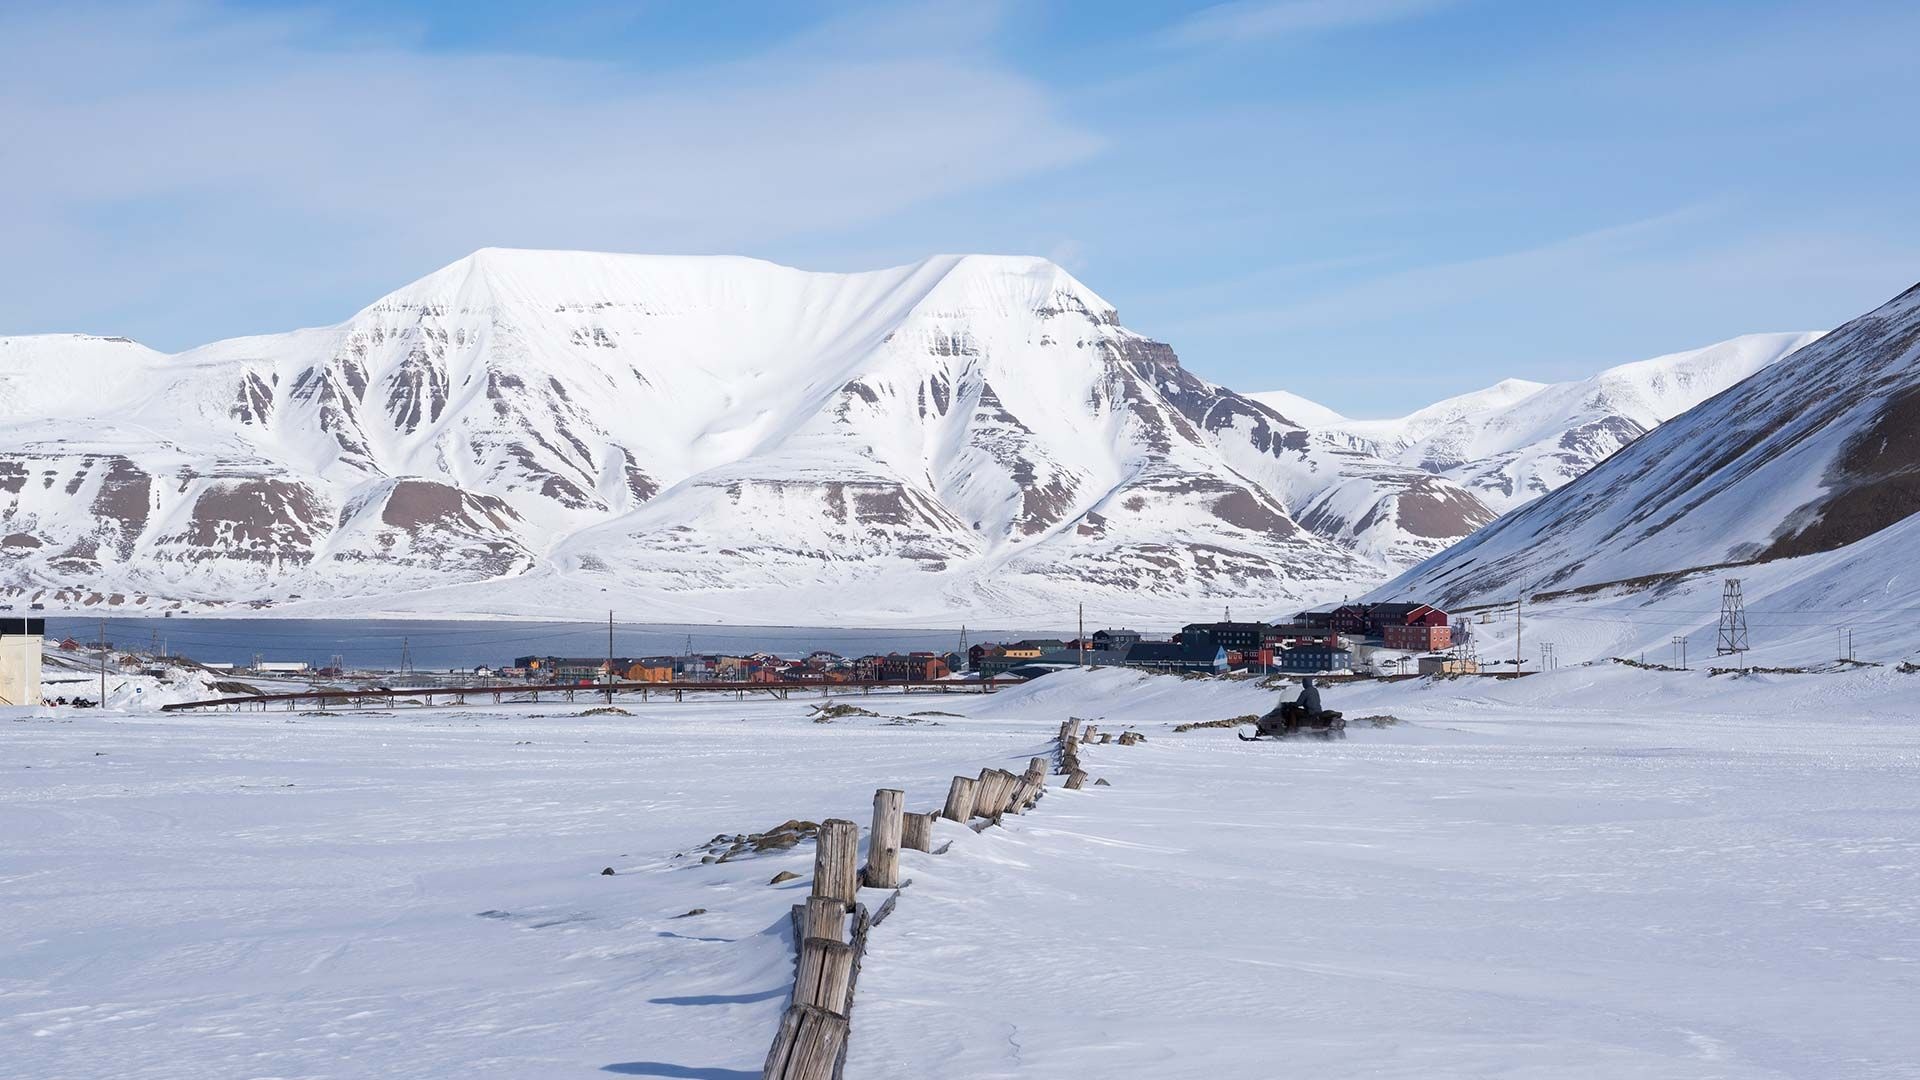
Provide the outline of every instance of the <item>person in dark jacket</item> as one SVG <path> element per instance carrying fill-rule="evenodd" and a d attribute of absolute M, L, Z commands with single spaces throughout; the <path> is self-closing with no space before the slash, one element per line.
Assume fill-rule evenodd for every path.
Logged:
<path fill-rule="evenodd" d="M 1317 717 L 1324 711 L 1318 690 L 1311 676 L 1302 679 L 1302 689 L 1296 701 L 1303 719 L 1311 720 Z"/>

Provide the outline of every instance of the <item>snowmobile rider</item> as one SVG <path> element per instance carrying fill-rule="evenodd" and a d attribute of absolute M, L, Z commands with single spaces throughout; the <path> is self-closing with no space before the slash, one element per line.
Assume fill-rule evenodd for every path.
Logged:
<path fill-rule="evenodd" d="M 1302 679 L 1302 689 L 1296 701 L 1300 715 L 1306 720 L 1315 719 L 1324 711 L 1319 692 L 1311 675 Z"/>

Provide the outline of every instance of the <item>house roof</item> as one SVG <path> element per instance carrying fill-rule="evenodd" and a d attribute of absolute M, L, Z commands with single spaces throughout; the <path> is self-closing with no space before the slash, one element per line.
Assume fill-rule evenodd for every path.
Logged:
<path fill-rule="evenodd" d="M 1178 644 L 1155 642 L 1138 642 L 1131 646 L 1125 654 L 1125 663 L 1157 663 L 1200 660 L 1213 661 L 1223 655 L 1225 650 L 1217 645 L 1211 648 L 1201 645 Z"/>

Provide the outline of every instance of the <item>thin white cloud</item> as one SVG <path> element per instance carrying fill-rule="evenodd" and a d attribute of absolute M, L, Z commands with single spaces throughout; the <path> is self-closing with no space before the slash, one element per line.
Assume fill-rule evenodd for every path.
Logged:
<path fill-rule="evenodd" d="M 354 244 L 355 255 L 420 268 L 489 244 L 667 251 L 761 249 L 782 238 L 880 220 L 913 206 L 1073 163 L 1099 151 L 1101 139 L 1062 113 L 1047 88 L 978 56 L 973 35 L 938 15 L 917 51 L 865 48 L 850 34 L 829 40 L 817 29 L 750 58 L 643 73 L 592 61 L 425 50 L 409 27 L 360 26 L 345 45 L 308 17 L 247 14 L 213 6 L 115 6 L 0 12 L 0 204 L 36 222 L 29 249 L 13 236 L 0 272 L 0 333 L 18 330 L 40 310 L 81 310 L 74 293 L 123 289 L 178 257 L 256 259 L 277 243 L 325 261 L 331 245 Z M 911 14 L 889 16 L 886 36 L 897 42 L 909 34 Z M 87 280 L 63 279 L 59 271 L 85 267 Z"/>
<path fill-rule="evenodd" d="M 1353 27 L 1382 24 L 1418 17 L 1456 2 L 1452 0 L 1241 0 L 1207 7 L 1171 27 L 1169 40 L 1181 45 L 1217 45 L 1308 34 Z"/>

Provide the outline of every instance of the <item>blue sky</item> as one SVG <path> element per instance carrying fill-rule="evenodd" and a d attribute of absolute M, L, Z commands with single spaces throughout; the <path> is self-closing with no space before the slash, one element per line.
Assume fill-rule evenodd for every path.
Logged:
<path fill-rule="evenodd" d="M 1193 370 L 1242 390 L 1288 388 L 1356 416 L 1390 415 L 1510 376 L 1554 380 L 1751 331 L 1830 327 L 1920 280 L 1918 6 L 1908 3 L 1554 3 L 1489 0 L 1333 0 L 1141 5 L 1034 1 L 1008 5 L 265 3 L 0 5 L 0 333 L 75 331 L 129 335 L 160 348 L 337 321 L 391 289 L 483 245 L 750 255 L 815 269 L 862 270 L 953 250 L 1052 256 L 1116 305 L 1129 327 L 1170 342 Z"/>

